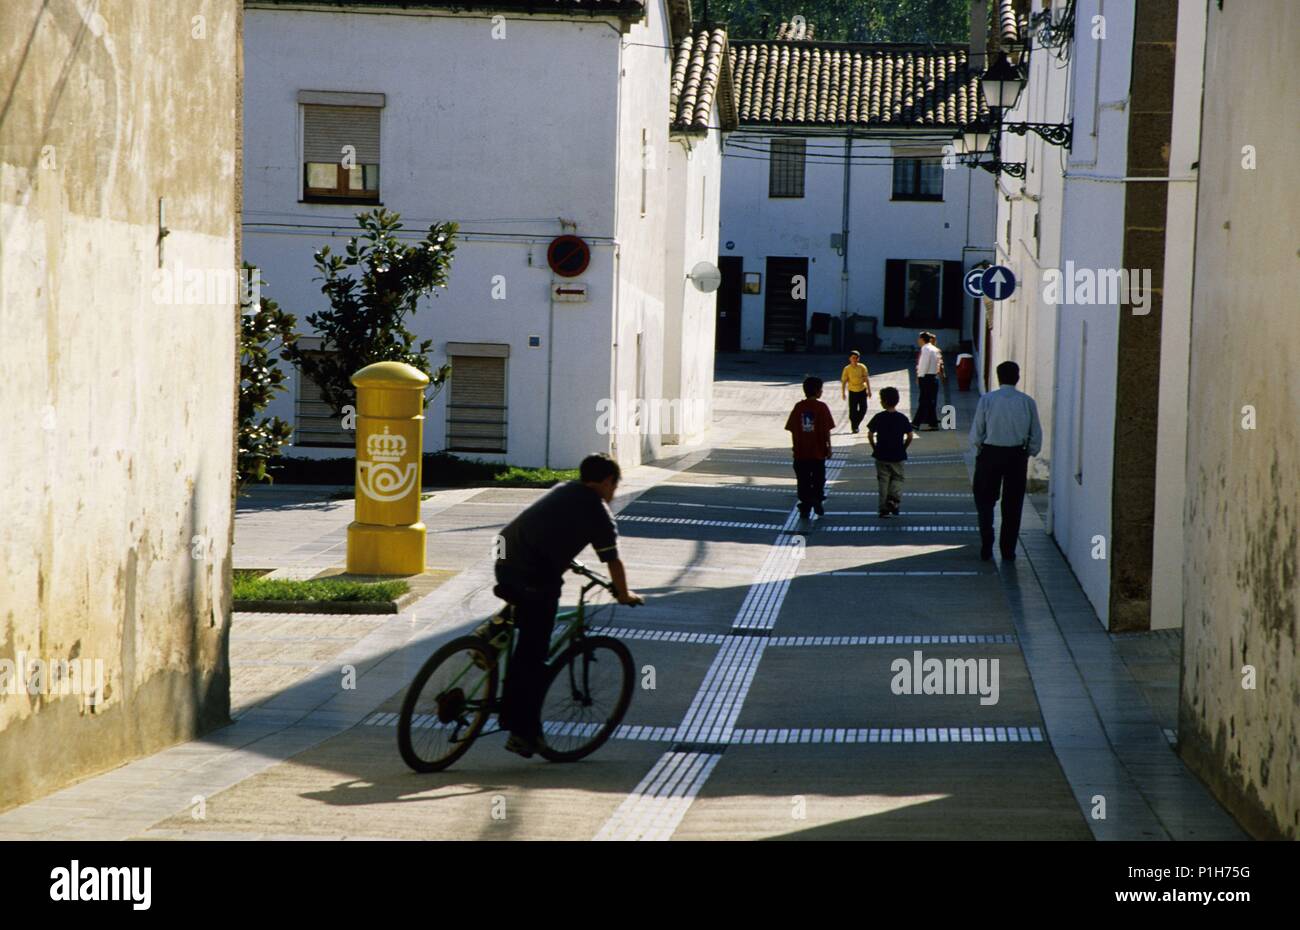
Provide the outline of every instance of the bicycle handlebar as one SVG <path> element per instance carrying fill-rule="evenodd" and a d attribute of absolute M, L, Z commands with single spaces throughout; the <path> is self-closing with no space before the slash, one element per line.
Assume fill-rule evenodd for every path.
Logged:
<path fill-rule="evenodd" d="M 589 569 L 582 563 L 576 560 L 572 560 L 570 566 L 570 570 L 613 592 L 613 584 L 611 580 Z"/>

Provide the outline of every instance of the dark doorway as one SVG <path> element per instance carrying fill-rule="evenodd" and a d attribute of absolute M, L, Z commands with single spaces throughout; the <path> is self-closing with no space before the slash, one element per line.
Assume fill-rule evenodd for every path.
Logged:
<path fill-rule="evenodd" d="M 784 348 L 790 339 L 798 349 L 805 346 L 806 338 L 808 259 L 804 257 L 768 257 L 766 261 L 766 278 L 764 343 L 767 347 Z M 801 276 L 802 285 L 796 297 L 796 276 Z"/>
<path fill-rule="evenodd" d="M 716 308 L 716 324 L 715 351 L 738 351 L 740 347 L 741 327 L 741 304 L 743 280 L 743 258 L 732 256 L 720 257 L 718 263 L 722 276 L 721 284 L 717 293 Z"/>

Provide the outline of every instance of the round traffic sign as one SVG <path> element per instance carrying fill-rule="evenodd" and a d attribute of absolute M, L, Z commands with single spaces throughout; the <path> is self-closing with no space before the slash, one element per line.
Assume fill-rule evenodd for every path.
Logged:
<path fill-rule="evenodd" d="M 995 301 L 1008 298 L 1015 291 L 1016 279 L 1012 271 L 1005 266 L 993 265 L 984 271 L 981 280 L 981 287 L 984 295 Z"/>
<path fill-rule="evenodd" d="M 590 259 L 590 248 L 584 240 L 574 235 L 563 235 L 554 239 L 548 247 L 547 256 L 548 265 L 554 273 L 562 277 L 577 277 L 587 269 Z"/>
<path fill-rule="evenodd" d="M 983 268 L 973 268 L 965 274 L 963 281 L 963 286 L 966 294 L 971 297 L 976 298 L 983 296 L 982 279 L 985 269 Z"/>

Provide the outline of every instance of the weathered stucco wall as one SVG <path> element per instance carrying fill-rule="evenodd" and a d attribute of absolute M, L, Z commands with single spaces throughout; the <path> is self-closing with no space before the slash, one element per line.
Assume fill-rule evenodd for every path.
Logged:
<path fill-rule="evenodd" d="M 232 435 L 236 372 L 239 81 L 241 68 L 239 0 L 72 2 L 5 0 L 0 15 L 0 183 L 0 370 L 10 426 L 0 447 L 0 482 L 5 499 L 0 537 L 0 810 L 228 720 Z M 90 674 L 77 681 L 53 682 L 58 663 L 76 658 Z M 159 273 L 159 198 L 165 201 L 164 274 Z"/>
<path fill-rule="evenodd" d="M 1293 88 L 1300 84 L 1300 6 L 1289 0 L 1261 0 L 1247 4 L 1209 4 L 1190 358 L 1184 587 L 1184 662 L 1178 738 L 1183 756 L 1249 830 L 1260 836 L 1300 837 L 1300 621 L 1297 614 L 1298 532 L 1300 528 L 1300 331 L 1295 326 L 1296 285 L 1300 264 L 1295 235 L 1300 199 L 1293 161 L 1300 144 L 1300 99 L 1294 94 L 1260 92 L 1266 88 Z M 1255 688 L 1243 688 L 1244 666 L 1254 667 Z"/>

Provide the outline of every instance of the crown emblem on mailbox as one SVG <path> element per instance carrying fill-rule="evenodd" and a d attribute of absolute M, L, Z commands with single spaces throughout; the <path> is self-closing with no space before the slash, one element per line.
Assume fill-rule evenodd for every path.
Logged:
<path fill-rule="evenodd" d="M 367 451 L 371 460 L 375 462 L 398 462 L 406 452 L 407 440 L 401 435 L 390 435 L 389 428 L 385 426 L 383 434 L 372 434 L 367 440 Z"/>

